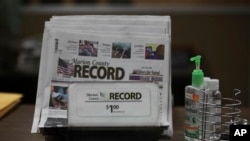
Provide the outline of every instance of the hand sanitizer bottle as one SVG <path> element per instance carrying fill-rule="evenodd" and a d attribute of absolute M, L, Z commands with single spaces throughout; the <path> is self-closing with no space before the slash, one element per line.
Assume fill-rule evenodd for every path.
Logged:
<path fill-rule="evenodd" d="M 210 134 L 210 138 L 207 139 L 214 140 L 219 140 L 220 136 L 219 132 L 221 131 L 221 125 L 220 127 L 221 119 L 221 92 L 219 90 L 219 80 L 217 79 L 208 79 L 206 80 L 205 81 L 206 86 L 209 90 L 208 95 L 208 102 L 211 103 L 211 107 L 210 107 L 208 112 L 209 112 L 215 116 L 210 116 L 209 120 L 211 123 L 215 123 L 211 126 L 208 126 L 209 129 L 206 130 L 212 131 L 213 134 Z"/>
<path fill-rule="evenodd" d="M 191 61 L 194 61 L 196 66 L 196 69 L 193 70 L 192 75 L 192 85 L 186 86 L 185 91 L 185 140 L 188 141 L 198 141 L 199 137 L 199 123 L 198 119 L 199 117 L 198 113 L 199 107 L 199 100 L 201 95 L 202 97 L 202 93 L 201 89 L 203 88 L 204 80 L 204 74 L 200 67 L 201 56 L 199 55 L 196 56 L 191 58 Z"/>

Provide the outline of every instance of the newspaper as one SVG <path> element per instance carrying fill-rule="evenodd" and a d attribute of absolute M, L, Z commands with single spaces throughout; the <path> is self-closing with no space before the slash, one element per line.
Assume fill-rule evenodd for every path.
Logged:
<path fill-rule="evenodd" d="M 60 16 L 52 17 L 50 22 L 46 22 L 43 38 L 36 105 L 33 124 L 32 133 L 38 133 L 40 128 L 81 126 L 79 127 L 96 127 L 100 126 L 107 127 L 113 126 L 118 127 L 133 126 L 151 126 L 166 127 L 166 136 L 172 136 L 172 108 L 170 54 L 171 53 L 170 46 L 171 39 L 170 24 L 170 18 L 166 16 L 110 16 L 92 15 L 94 16 Z M 153 26 L 152 22 L 162 22 L 159 27 Z M 89 24 L 98 21 L 98 24 Z M 145 110 L 139 110 L 143 108 L 144 106 Z M 60 25 L 57 21 L 61 21 Z M 116 93 L 112 93 L 115 89 Z"/>
<path fill-rule="evenodd" d="M 52 22 L 56 21 L 61 22 L 68 23 L 72 23 L 73 20 L 75 24 L 76 23 L 82 23 L 91 24 L 95 23 L 95 24 L 112 25 L 124 25 L 143 26 L 154 26 L 156 27 L 163 26 L 167 28 L 169 28 L 170 24 L 170 17 L 168 16 L 134 16 L 128 15 L 130 16 L 122 15 L 124 16 L 118 15 L 120 16 L 114 15 L 91 15 L 87 16 L 54 16 L 49 20 Z M 171 31 L 169 30 L 168 30 L 169 32 Z"/>

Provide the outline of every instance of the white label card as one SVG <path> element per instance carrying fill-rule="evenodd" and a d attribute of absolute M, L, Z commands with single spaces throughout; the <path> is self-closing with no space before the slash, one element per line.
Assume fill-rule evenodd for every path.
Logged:
<path fill-rule="evenodd" d="M 150 102 L 152 92 L 151 91 L 151 90 L 147 88 L 143 89 L 117 89 L 119 88 L 113 89 L 86 89 L 86 90 L 79 88 L 81 89 L 78 89 L 76 94 L 77 100 L 77 114 L 80 116 L 94 116 L 92 117 L 101 116 L 150 116 L 151 114 L 151 100 Z"/>
<path fill-rule="evenodd" d="M 154 83 L 116 83 L 90 83 L 72 84 L 69 88 L 69 103 L 68 120 L 69 126 L 129 126 L 159 126 L 160 122 L 159 117 L 159 86 Z"/>

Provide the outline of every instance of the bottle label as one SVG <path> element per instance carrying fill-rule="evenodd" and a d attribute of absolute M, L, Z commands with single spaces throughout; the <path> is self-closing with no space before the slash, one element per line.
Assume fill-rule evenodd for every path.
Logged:
<path fill-rule="evenodd" d="M 196 93 L 190 94 L 192 93 L 186 93 L 185 96 L 185 110 L 186 108 L 185 115 L 185 136 L 192 138 L 198 138 L 199 136 L 199 123 L 198 118 L 199 118 L 198 114 L 199 106 L 198 100 L 199 102 L 199 94 L 194 94 Z"/>

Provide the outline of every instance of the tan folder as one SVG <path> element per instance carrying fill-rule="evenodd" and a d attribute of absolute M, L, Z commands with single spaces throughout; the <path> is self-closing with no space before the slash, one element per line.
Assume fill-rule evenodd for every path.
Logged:
<path fill-rule="evenodd" d="M 0 92 L 0 118 L 1 118 L 9 111 L 21 101 L 22 95 L 23 94 L 18 93 L 14 93 Z"/>

